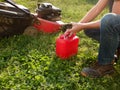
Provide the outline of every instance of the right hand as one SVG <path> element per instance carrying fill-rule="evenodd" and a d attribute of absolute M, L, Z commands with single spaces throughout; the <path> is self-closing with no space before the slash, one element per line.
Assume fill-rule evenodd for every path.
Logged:
<path fill-rule="evenodd" d="M 65 33 L 64 33 L 66 37 L 69 37 L 73 34 L 78 32 L 82 30 L 81 25 L 83 24 L 79 23 L 72 23 L 72 28 L 71 29 L 67 29 Z"/>

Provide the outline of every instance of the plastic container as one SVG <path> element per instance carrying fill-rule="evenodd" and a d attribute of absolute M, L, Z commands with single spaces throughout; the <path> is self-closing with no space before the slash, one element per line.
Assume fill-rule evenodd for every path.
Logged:
<path fill-rule="evenodd" d="M 77 54 L 78 50 L 79 39 L 78 36 L 77 37 L 74 33 L 71 37 L 67 37 L 67 39 L 64 34 L 62 35 L 60 35 L 56 40 L 56 55 L 62 59 L 66 59 L 71 57 L 72 56 Z"/>

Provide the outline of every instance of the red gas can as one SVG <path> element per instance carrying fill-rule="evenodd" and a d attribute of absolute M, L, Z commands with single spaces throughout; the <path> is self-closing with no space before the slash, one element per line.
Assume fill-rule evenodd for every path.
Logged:
<path fill-rule="evenodd" d="M 77 36 L 74 34 L 70 37 L 65 38 L 65 37 L 64 33 L 63 35 L 60 35 L 56 40 L 56 55 L 61 58 L 64 59 L 66 59 L 76 54 L 77 54 L 78 50 L 79 39 L 78 36 Z"/>

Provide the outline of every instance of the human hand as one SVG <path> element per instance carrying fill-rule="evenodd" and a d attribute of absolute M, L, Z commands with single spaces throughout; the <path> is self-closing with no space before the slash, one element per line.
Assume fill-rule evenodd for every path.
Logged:
<path fill-rule="evenodd" d="M 80 31 L 81 29 L 82 31 L 81 24 L 82 23 L 72 23 L 72 28 L 66 30 L 66 32 L 64 33 L 66 37 L 69 37 L 73 35 L 71 34 L 74 34 Z"/>

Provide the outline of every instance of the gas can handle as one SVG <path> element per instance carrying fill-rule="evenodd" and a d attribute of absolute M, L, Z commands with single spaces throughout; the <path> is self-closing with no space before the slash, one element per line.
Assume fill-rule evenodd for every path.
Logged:
<path fill-rule="evenodd" d="M 72 32 L 67 35 L 64 35 L 64 39 L 68 39 L 74 37 L 76 35 L 74 34 Z"/>
<path fill-rule="evenodd" d="M 62 34 L 60 37 L 60 38 L 65 40 L 70 39 L 72 39 L 76 34 L 75 33 L 71 33 L 67 35 L 66 34 Z"/>

